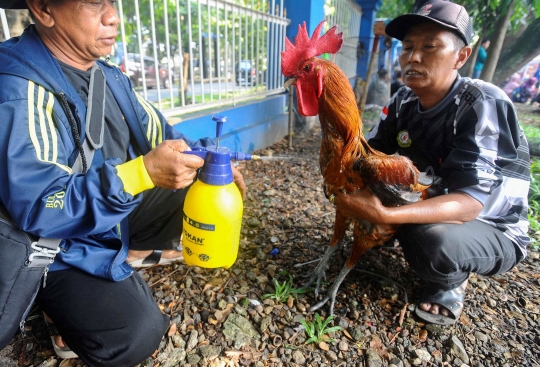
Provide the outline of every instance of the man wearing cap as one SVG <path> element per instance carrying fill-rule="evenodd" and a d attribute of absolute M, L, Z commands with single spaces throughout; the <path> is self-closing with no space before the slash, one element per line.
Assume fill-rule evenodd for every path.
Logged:
<path fill-rule="evenodd" d="M 125 260 L 141 265 L 170 263 L 182 254 L 175 250 L 181 233 L 183 199 L 187 188 L 193 181 L 204 160 L 196 156 L 182 153 L 192 146 L 212 143 L 209 139 L 192 142 L 169 125 L 160 112 L 134 92 L 128 77 L 119 68 L 99 59 L 111 53 L 120 21 L 113 0 L 0 0 L 0 8 L 22 9 L 28 8 L 35 23 L 29 26 L 20 37 L 15 37 L 0 44 L 0 162 L 0 203 L 9 213 L 19 228 L 38 237 L 61 239 L 60 249 L 38 294 L 36 300 L 63 338 L 63 343 L 56 337 L 54 348 L 61 357 L 73 356 L 73 351 L 89 366 L 117 366 L 133 367 L 150 356 L 156 350 L 169 323 L 169 317 L 162 314 L 145 282 Z M 245 188 L 241 174 L 233 168 L 235 182 L 244 194 Z"/>
<path fill-rule="evenodd" d="M 493 275 L 509 271 L 526 256 L 528 243 L 527 197 L 529 185 L 530 166 L 527 142 L 518 122 L 514 107 L 505 93 L 490 83 L 461 77 L 458 72 L 470 55 L 471 21 L 463 6 L 440 0 L 430 0 L 417 13 L 398 16 L 386 26 L 386 34 L 402 41 L 403 45 L 399 58 L 405 86 L 399 89 L 384 108 L 379 122 L 367 136 L 369 145 L 387 154 L 397 153 L 410 157 L 421 172 L 433 167 L 436 177 L 430 191 L 430 198 L 410 205 L 388 208 L 366 190 L 355 194 L 336 196 L 336 202 L 342 212 L 378 223 L 404 224 L 398 234 L 405 258 L 418 275 L 427 283 L 415 311 L 417 316 L 428 322 L 447 325 L 457 321 L 463 309 L 465 291 L 469 274 Z"/>

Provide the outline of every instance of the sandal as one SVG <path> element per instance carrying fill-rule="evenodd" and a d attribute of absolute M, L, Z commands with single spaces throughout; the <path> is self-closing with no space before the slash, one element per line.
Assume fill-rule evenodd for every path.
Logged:
<path fill-rule="evenodd" d="M 56 354 L 59 358 L 65 359 L 78 358 L 78 355 L 70 349 L 67 345 L 63 347 L 59 347 L 56 343 L 56 337 L 59 336 L 61 337 L 54 323 L 47 321 L 48 317 L 44 312 L 44 318 L 53 347 Z"/>
<path fill-rule="evenodd" d="M 135 260 L 127 263 L 134 268 L 143 268 L 148 267 L 154 265 L 166 265 L 171 264 L 177 261 L 183 261 L 183 256 L 181 255 L 177 257 L 173 258 L 163 258 L 162 256 L 163 250 L 153 250 L 151 254 L 144 258 Z"/>
<path fill-rule="evenodd" d="M 415 314 L 421 319 L 429 323 L 441 325 L 453 325 L 459 319 L 464 307 L 465 290 L 469 281 L 467 280 L 454 289 L 445 291 L 440 289 L 435 285 L 431 285 L 426 288 L 420 302 L 417 305 L 415 309 Z M 445 316 L 441 314 L 434 314 L 428 311 L 424 311 L 419 306 L 424 303 L 436 304 L 445 308 L 449 311 L 449 315 Z"/>

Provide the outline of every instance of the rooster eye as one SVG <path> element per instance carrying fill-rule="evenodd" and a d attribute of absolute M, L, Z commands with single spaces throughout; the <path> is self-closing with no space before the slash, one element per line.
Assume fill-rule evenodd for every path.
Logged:
<path fill-rule="evenodd" d="M 311 66 L 312 65 L 309 64 L 305 65 L 303 69 L 307 72 L 308 71 L 310 71 Z"/>

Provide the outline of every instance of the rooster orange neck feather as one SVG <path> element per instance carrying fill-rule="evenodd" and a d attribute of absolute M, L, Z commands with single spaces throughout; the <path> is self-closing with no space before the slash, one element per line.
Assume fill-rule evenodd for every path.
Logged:
<path fill-rule="evenodd" d="M 341 164 L 345 167 L 352 167 L 352 163 L 360 157 L 366 154 L 373 154 L 372 150 L 368 145 L 362 133 L 362 124 L 354 93 L 350 84 L 344 73 L 334 64 L 325 60 L 320 60 L 326 70 L 326 76 L 324 80 L 324 87 L 322 95 L 319 100 L 319 117 L 324 136 L 323 137 L 323 144 L 325 144 L 324 140 L 330 140 L 333 142 L 327 146 L 334 148 L 336 156 L 341 154 Z M 337 139 L 342 144 L 335 144 Z"/>

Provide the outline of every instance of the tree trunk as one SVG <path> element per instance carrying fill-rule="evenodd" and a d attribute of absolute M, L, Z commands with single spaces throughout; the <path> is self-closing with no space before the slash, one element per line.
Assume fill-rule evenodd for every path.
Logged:
<path fill-rule="evenodd" d="M 540 54 L 540 18 L 529 21 L 528 26 L 522 27 L 517 33 L 507 35 L 502 49 L 495 73 L 493 79 L 493 84 L 500 85 L 513 74 L 524 66 L 535 57 Z"/>
<path fill-rule="evenodd" d="M 488 82 L 492 81 L 493 77 L 503 45 L 506 33 L 510 22 L 510 18 L 513 12 L 516 0 L 512 0 L 505 14 L 498 19 L 491 36 L 489 52 L 485 63 L 481 73 L 480 79 Z"/>
<path fill-rule="evenodd" d="M 482 37 L 477 42 L 473 47 L 471 55 L 464 66 L 460 69 L 460 75 L 464 77 L 472 77 L 473 72 L 476 61 L 481 44 Z"/>

